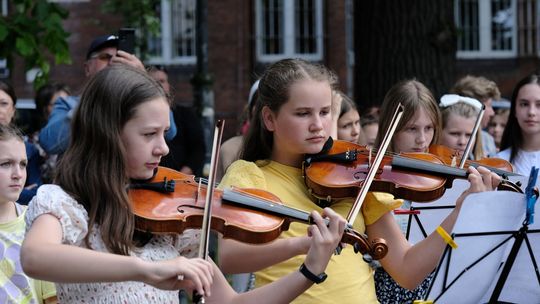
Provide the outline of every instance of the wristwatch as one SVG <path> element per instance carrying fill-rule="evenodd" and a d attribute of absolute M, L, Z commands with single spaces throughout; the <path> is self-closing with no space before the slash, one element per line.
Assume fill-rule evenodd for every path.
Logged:
<path fill-rule="evenodd" d="M 306 267 L 304 263 L 300 266 L 299 270 L 307 279 L 317 284 L 319 284 L 325 281 L 327 277 L 327 273 L 323 272 L 317 275 L 313 273 Z"/>

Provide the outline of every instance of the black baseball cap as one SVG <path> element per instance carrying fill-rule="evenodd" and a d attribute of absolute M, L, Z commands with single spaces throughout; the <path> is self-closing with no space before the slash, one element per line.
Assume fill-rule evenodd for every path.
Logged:
<path fill-rule="evenodd" d="M 86 60 L 90 59 L 91 54 L 100 50 L 107 47 L 117 47 L 118 45 L 118 37 L 115 35 L 102 35 L 104 36 L 100 36 L 93 40 L 90 46 L 86 55 Z"/>

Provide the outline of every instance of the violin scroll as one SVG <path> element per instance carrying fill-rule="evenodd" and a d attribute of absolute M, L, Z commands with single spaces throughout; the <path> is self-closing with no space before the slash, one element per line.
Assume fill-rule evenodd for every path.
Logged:
<path fill-rule="evenodd" d="M 381 259 L 385 257 L 388 251 L 388 247 L 385 240 L 380 238 L 375 239 L 370 242 L 365 234 L 361 234 L 354 230 L 347 228 L 344 233 L 342 238 L 342 242 L 345 243 L 352 244 L 354 249 L 355 253 L 359 252 L 365 255 L 369 255 L 372 259 L 377 260 Z M 366 260 L 365 256 L 364 259 L 367 262 L 371 262 Z"/>
<path fill-rule="evenodd" d="M 505 179 L 502 179 L 497 188 L 498 191 L 510 191 L 520 193 L 524 193 L 522 189 L 521 188 L 521 184 L 519 181 L 515 183 Z"/>

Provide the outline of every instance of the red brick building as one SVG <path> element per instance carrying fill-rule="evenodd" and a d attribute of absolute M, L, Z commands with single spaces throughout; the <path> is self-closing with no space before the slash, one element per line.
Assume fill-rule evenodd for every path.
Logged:
<path fill-rule="evenodd" d="M 216 118 L 225 118 L 227 122 L 225 138 L 235 134 L 239 126 L 239 114 L 245 105 L 250 85 L 270 62 L 286 57 L 300 57 L 324 63 L 339 74 L 342 89 L 351 95 L 354 91 L 353 73 L 363 73 L 354 69 L 353 30 L 354 0 L 327 1 L 323 0 L 300 0 L 292 1 L 264 0 L 208 0 L 208 34 L 209 68 L 214 80 L 213 88 L 215 99 Z M 537 0 L 456 0 L 454 6 L 459 35 L 456 77 L 468 73 L 483 75 L 496 81 L 505 97 L 509 97 L 512 87 L 521 77 L 538 67 L 539 47 L 538 15 L 539 9 Z M 195 70 L 195 38 L 194 0 L 163 0 L 155 12 L 162 18 L 162 37 L 151 41 L 150 46 L 151 59 L 147 63 L 166 65 L 169 71 L 171 84 L 175 89 L 176 102 L 192 105 L 193 95 L 190 79 Z M 65 29 L 70 32 L 69 43 L 73 64 L 69 66 L 53 66 L 50 81 L 64 82 L 73 88 L 76 94 L 85 82 L 83 67 L 85 53 L 91 40 L 98 35 L 114 33 L 123 25 L 121 17 L 103 13 L 101 9 L 102 0 L 80 1 L 57 1 L 70 12 L 69 19 L 65 21 Z M 20 64 L 12 74 L 17 93 L 22 98 L 33 98 L 32 84 L 27 82 Z"/>

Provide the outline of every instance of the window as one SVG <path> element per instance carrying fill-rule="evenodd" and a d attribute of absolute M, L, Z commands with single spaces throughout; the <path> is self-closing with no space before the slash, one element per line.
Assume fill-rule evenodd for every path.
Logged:
<path fill-rule="evenodd" d="M 192 64 L 196 63 L 196 48 L 195 44 L 196 36 L 195 30 L 196 22 L 196 0 L 161 0 L 161 2 L 156 8 L 156 13 L 161 16 L 161 32 L 159 36 L 151 37 L 148 44 L 148 50 L 150 55 L 148 60 L 150 64 Z"/>
<path fill-rule="evenodd" d="M 322 0 L 256 0 L 256 39 L 257 59 L 262 62 L 271 62 L 290 57 L 297 57 L 309 60 L 321 60 L 323 47 Z"/>
<path fill-rule="evenodd" d="M 455 0 L 455 11 L 456 25 L 458 29 L 458 50 L 457 54 L 458 58 L 508 58 L 515 57 L 517 53 L 516 0 Z"/>

